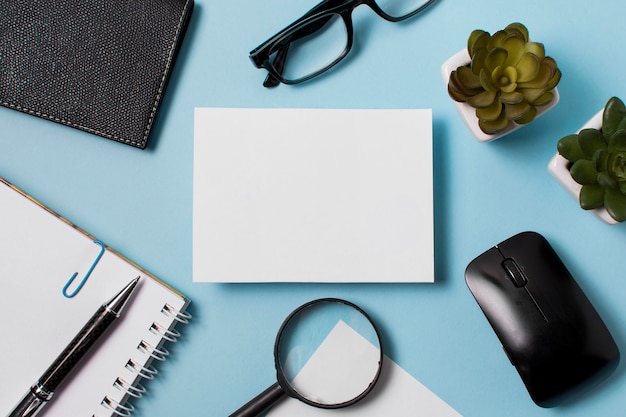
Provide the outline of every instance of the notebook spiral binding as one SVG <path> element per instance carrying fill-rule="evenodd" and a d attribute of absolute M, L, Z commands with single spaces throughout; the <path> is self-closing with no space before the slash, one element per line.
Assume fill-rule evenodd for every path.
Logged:
<path fill-rule="evenodd" d="M 143 339 L 138 343 L 136 350 L 149 357 L 145 364 L 141 364 L 130 357 L 125 365 L 125 369 L 129 371 L 135 378 L 131 383 L 119 375 L 111 385 L 124 393 L 123 401 L 119 402 L 114 399 L 110 396 L 106 395 L 101 402 L 101 406 L 111 412 L 116 416 L 123 417 L 130 417 L 136 408 L 128 401 L 131 398 L 141 398 L 147 390 L 137 381 L 141 379 L 152 380 L 157 375 L 158 371 L 151 363 L 155 360 L 162 362 L 166 360 L 170 353 L 165 347 L 161 346 L 164 342 L 176 343 L 181 334 L 176 330 L 160 324 L 158 321 L 154 321 L 148 330 L 151 333 L 158 336 L 163 343 L 159 343 L 158 347 Z M 187 324 L 192 317 L 189 313 L 179 311 L 170 305 L 166 303 L 161 310 L 162 314 L 175 323 Z M 91 417 L 99 417 L 95 415 Z"/>

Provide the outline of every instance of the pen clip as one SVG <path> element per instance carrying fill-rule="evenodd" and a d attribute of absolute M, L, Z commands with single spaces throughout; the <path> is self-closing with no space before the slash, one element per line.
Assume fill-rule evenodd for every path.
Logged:
<path fill-rule="evenodd" d="M 75 290 L 68 294 L 68 288 L 73 282 L 76 278 L 78 274 L 76 271 L 65 284 L 62 291 L 63 295 L 67 298 L 72 298 L 80 291 L 104 253 L 105 251 L 105 247 L 104 243 L 99 240 L 94 240 L 94 244 L 95 243 L 101 246 L 100 252 L 99 253 L 85 275 L 77 286 Z"/>

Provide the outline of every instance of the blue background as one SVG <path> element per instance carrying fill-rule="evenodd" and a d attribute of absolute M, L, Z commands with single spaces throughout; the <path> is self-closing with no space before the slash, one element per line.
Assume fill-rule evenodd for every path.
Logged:
<path fill-rule="evenodd" d="M 246 53 L 314 5 L 314 1 L 297 0 L 199 0 L 147 151 L 139 150 L 12 110 L 0 108 L 0 174 L 192 298 L 191 312 L 195 316 L 156 379 L 148 384 L 148 394 L 136 404 L 138 417 L 195 415 L 226 416 L 274 380 L 272 351 L 275 334 L 284 317 L 295 307 L 316 297 L 344 297 L 368 311 L 380 326 L 389 356 L 465 416 L 613 416 L 624 415 L 626 379 L 623 364 L 604 385 L 562 408 L 543 410 L 533 403 L 463 281 L 467 263 L 493 245 L 520 231 L 535 230 L 548 238 L 607 323 L 622 350 L 626 347 L 625 225 L 609 226 L 583 210 L 548 174 L 546 167 L 560 137 L 577 130 L 614 95 L 626 98 L 624 79 L 626 26 L 622 23 L 626 8 L 622 1 L 530 0 L 523 2 L 439 0 L 426 13 L 397 25 L 382 20 L 365 7 L 359 7 L 354 14 L 356 44 L 349 58 L 332 72 L 304 85 L 266 90 L 261 84 L 265 74 L 252 66 Z M 201 106 L 250 107 L 433 108 L 434 141 L 436 284 L 319 285 L 315 284 L 195 284 L 191 283 L 192 212 L 193 108 Z M 543 43 L 562 69 L 561 101 L 551 112 L 515 133 L 488 144 L 475 141 L 459 117 L 441 80 L 440 65 L 465 45 L 468 34 L 477 27 L 493 33 L 515 20 L 526 24 L 533 39 Z M 269 120 L 260 130 L 280 129 L 280 120 Z"/>

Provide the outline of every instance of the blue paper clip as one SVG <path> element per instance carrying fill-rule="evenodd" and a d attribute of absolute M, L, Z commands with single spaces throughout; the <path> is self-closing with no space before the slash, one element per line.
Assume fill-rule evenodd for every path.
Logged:
<path fill-rule="evenodd" d="M 74 297 L 82 288 L 86 282 L 95 267 L 103 255 L 105 251 L 105 247 L 104 243 L 98 240 L 94 240 L 94 242 L 102 247 L 98 255 L 85 275 L 74 291 L 69 294 L 67 290 L 76 278 L 79 272 L 75 272 L 70 278 L 64 286 L 62 292 L 65 297 L 70 298 Z"/>

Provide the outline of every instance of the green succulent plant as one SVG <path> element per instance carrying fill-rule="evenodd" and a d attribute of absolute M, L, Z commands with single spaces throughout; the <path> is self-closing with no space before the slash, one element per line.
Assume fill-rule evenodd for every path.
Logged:
<path fill-rule="evenodd" d="M 601 130 L 593 128 L 583 129 L 579 133 L 566 136 L 559 140 L 557 146 L 558 152 L 570 162 L 570 172 L 573 179 L 582 186 L 579 196 L 580 207 L 587 210 L 604 207 L 612 218 L 619 222 L 626 221 L 626 108 L 622 100 L 613 96 L 607 103 L 603 112 Z"/>
<path fill-rule="evenodd" d="M 473 31 L 468 38 L 467 49 L 472 62 L 467 66 L 460 66 L 451 73 L 448 84 L 448 92 L 451 98 L 460 102 L 465 102 L 475 108 L 481 130 L 489 135 L 504 131 L 512 121 L 518 124 L 527 124 L 536 117 L 538 107 L 550 103 L 553 98 L 552 90 L 560 81 L 561 73 L 554 59 L 545 55 L 544 44 L 530 41 L 527 28 L 522 23 L 513 23 L 492 35 L 485 31 L 478 29 Z"/>

